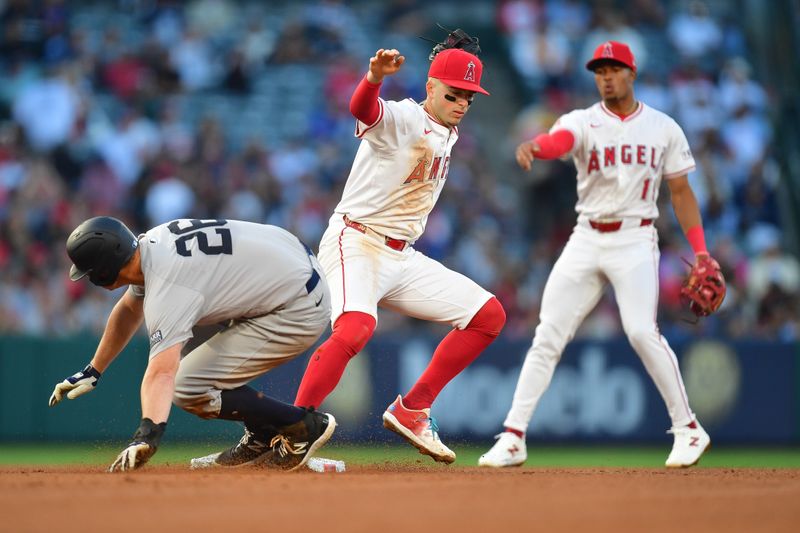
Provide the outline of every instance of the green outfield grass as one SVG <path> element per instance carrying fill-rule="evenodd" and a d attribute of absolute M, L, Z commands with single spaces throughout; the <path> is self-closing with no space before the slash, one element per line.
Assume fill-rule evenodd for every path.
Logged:
<path fill-rule="evenodd" d="M 526 467 L 661 467 L 669 451 L 669 447 L 546 446 L 542 447 L 528 448 Z M 0 444 L 0 465 L 40 466 L 57 465 L 105 465 L 110 463 L 121 448 L 106 445 L 69 443 L 65 444 Z M 711 449 L 702 459 L 700 467 L 800 468 L 800 447 L 789 448 L 717 447 Z M 378 444 L 374 446 L 336 445 L 326 446 L 317 454 L 323 457 L 341 459 L 350 464 L 369 465 L 434 463 L 408 446 Z M 189 459 L 217 451 L 225 445 L 205 445 L 174 443 L 165 443 L 153 459 L 153 464 L 188 464 Z M 455 466 L 475 466 L 480 455 L 486 449 L 469 446 L 453 446 L 458 456 Z"/>

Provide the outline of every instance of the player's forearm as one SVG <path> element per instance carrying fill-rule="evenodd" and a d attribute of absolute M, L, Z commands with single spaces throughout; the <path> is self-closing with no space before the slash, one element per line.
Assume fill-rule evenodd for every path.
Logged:
<path fill-rule="evenodd" d="M 694 227 L 702 224 L 701 216 L 697 202 L 691 188 L 687 187 L 678 192 L 673 191 L 671 197 L 674 211 L 684 233 Z"/>
<path fill-rule="evenodd" d="M 170 375 L 163 373 L 159 373 L 150 376 L 146 375 L 141 388 L 142 418 L 148 418 L 157 424 L 167 421 L 174 393 L 175 374 Z"/>
<path fill-rule="evenodd" d="M 672 191 L 672 202 L 674 211 L 677 218 L 686 237 L 696 254 L 707 253 L 701 214 L 696 199 L 691 188 L 687 186 L 677 191 Z"/>
<path fill-rule="evenodd" d="M 533 141 L 535 145 L 538 145 L 538 149 L 534 150 L 534 156 L 538 159 L 546 160 L 559 158 L 570 151 L 574 144 L 574 136 L 569 130 L 557 130 L 550 134 L 541 134 L 535 137 Z"/>
<path fill-rule="evenodd" d="M 358 84 L 351 98 L 350 105 L 350 111 L 352 115 L 360 121 L 366 124 L 373 124 L 377 119 L 380 111 L 378 99 L 380 92 L 381 82 L 370 82 L 370 73 Z"/>
<path fill-rule="evenodd" d="M 141 390 L 142 418 L 148 418 L 157 424 L 167 421 L 169 414 L 175 389 L 175 380 L 180 360 L 180 345 L 175 345 L 154 356 L 150 361 L 142 381 Z"/>
<path fill-rule="evenodd" d="M 110 314 L 103 334 L 91 363 L 93 367 L 102 373 L 111 363 L 128 343 L 143 321 L 142 299 L 135 298 L 126 293 L 117 303 Z"/>

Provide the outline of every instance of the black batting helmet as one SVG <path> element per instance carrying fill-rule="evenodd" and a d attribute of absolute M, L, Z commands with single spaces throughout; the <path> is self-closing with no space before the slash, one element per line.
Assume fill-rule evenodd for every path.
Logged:
<path fill-rule="evenodd" d="M 88 275 L 91 282 L 99 286 L 107 286 L 113 284 L 116 280 L 122 267 L 130 260 L 138 246 L 138 241 L 135 235 L 120 221 L 114 217 L 98 216 L 87 220 L 80 224 L 69 236 L 66 245 L 67 253 L 74 264 L 70 270 L 70 280 L 76 281 Z"/>

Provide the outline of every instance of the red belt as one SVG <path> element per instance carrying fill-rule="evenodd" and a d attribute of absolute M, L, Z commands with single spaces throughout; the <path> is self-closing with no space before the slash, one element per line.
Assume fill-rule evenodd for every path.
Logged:
<path fill-rule="evenodd" d="M 345 225 L 358 231 L 365 234 L 372 233 L 384 240 L 385 245 L 397 251 L 403 251 L 408 243 L 403 240 L 395 239 L 382 235 L 363 224 L 351 220 L 344 214 L 343 219 Z"/>
<path fill-rule="evenodd" d="M 622 225 L 622 221 L 606 222 L 601 222 L 589 220 L 590 226 L 597 231 L 603 233 L 611 232 L 615 232 L 621 229 Z M 641 219 L 639 226 L 648 226 L 653 223 L 653 219 Z"/>

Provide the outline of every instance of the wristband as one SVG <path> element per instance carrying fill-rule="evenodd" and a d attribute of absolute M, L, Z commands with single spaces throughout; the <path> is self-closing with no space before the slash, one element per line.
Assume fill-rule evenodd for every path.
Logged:
<path fill-rule="evenodd" d="M 151 446 L 151 447 L 156 450 L 164 433 L 167 423 L 163 422 L 156 425 L 150 418 L 142 418 L 140 425 L 133 437 L 133 441 L 139 441 L 144 442 Z"/>
<path fill-rule="evenodd" d="M 98 381 L 102 374 L 89 363 L 83 370 L 82 372 L 88 376 L 94 377 Z"/>
<path fill-rule="evenodd" d="M 702 225 L 698 225 L 689 229 L 686 233 L 686 237 L 693 250 L 695 255 L 702 254 L 708 254 L 706 246 L 704 233 Z"/>

